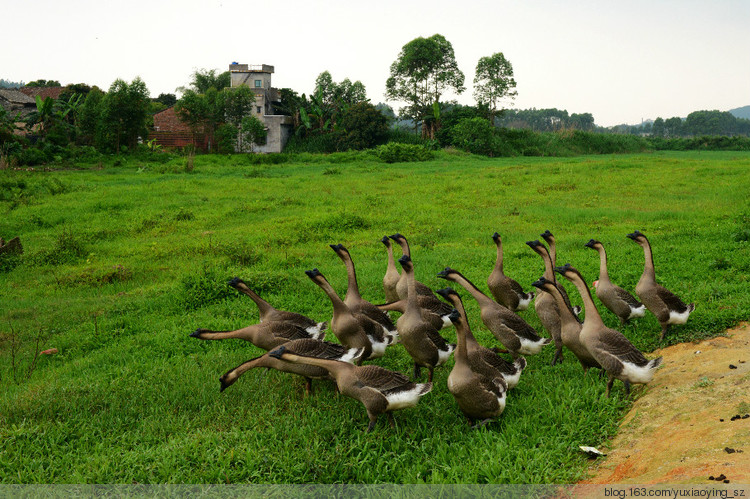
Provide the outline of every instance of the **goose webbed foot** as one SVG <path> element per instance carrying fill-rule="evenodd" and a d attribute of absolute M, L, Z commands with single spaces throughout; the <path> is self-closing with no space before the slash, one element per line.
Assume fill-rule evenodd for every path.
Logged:
<path fill-rule="evenodd" d="M 611 394 L 611 389 L 615 378 L 611 377 L 610 378 L 608 381 L 606 389 L 606 394 L 607 398 L 610 398 Z"/>
<path fill-rule="evenodd" d="M 377 416 L 370 416 L 370 422 L 367 428 L 366 432 L 369 433 L 373 430 L 376 424 L 377 420 Z"/>
<path fill-rule="evenodd" d="M 625 388 L 626 396 L 630 396 L 631 388 L 631 384 L 630 382 L 626 380 L 624 383 Z"/>
<path fill-rule="evenodd" d="M 492 421 L 493 420 L 489 418 L 476 422 L 472 427 L 473 430 L 477 430 L 482 428 L 484 427 Z"/>

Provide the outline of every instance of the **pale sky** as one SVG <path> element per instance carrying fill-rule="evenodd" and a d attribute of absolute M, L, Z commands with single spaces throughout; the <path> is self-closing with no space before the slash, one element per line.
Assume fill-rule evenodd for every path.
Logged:
<path fill-rule="evenodd" d="M 644 119 L 683 117 L 695 110 L 726 110 L 750 104 L 750 0 L 455 0 L 409 1 L 302 0 L 264 1 L 244 0 L 118 1 L 96 0 L 25 0 L 3 2 L 0 35 L 0 77 L 10 81 L 59 80 L 62 84 L 85 83 L 107 90 L 116 77 L 129 81 L 140 75 L 154 97 L 188 84 L 191 73 L 197 69 L 226 70 L 231 62 L 275 65 L 272 85 L 310 94 L 317 76 L 327 69 L 335 80 L 361 80 L 372 103 L 385 102 L 385 82 L 402 46 L 417 37 L 441 33 L 454 47 L 457 63 L 466 76 L 466 91 L 459 96 L 446 95 L 443 100 L 455 99 L 464 104 L 474 104 L 472 83 L 477 60 L 501 51 L 514 67 L 518 96 L 510 105 L 518 109 L 555 107 L 573 113 L 592 112 L 597 125 L 635 124 Z M 404 103 L 386 102 L 397 110 Z"/>

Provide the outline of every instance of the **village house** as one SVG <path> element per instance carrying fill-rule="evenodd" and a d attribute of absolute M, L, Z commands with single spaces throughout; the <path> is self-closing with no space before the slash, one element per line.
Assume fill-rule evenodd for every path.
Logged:
<path fill-rule="evenodd" d="M 267 133 L 266 143 L 262 145 L 254 145 L 252 151 L 266 153 L 277 153 L 282 151 L 293 129 L 291 116 L 276 114 L 274 104 L 280 103 L 280 95 L 279 90 L 271 86 L 271 76 L 274 72 L 274 67 L 266 64 L 255 66 L 233 62 L 229 67 L 232 89 L 244 85 L 249 87 L 255 95 L 255 103 L 253 109 L 253 115 L 259 119 L 265 126 Z M 202 150 L 207 150 L 208 146 L 207 140 L 204 134 L 195 132 L 186 124 L 181 121 L 172 107 L 153 115 L 154 127 L 148 139 L 155 139 L 157 143 L 165 147 L 183 147 L 191 144 Z"/>

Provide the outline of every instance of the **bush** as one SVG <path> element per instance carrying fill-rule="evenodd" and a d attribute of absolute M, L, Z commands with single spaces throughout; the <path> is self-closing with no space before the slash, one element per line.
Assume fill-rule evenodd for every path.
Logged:
<path fill-rule="evenodd" d="M 344 132 L 339 139 L 339 149 L 344 150 L 353 149 L 357 150 L 366 149 L 385 143 L 388 136 L 388 129 L 386 117 L 370 103 L 359 103 L 348 109 L 344 115 L 341 124 Z"/>
<path fill-rule="evenodd" d="M 19 165 L 30 166 L 45 164 L 51 159 L 43 150 L 35 147 L 31 147 L 18 152 L 15 157 Z"/>
<path fill-rule="evenodd" d="M 433 158 L 433 152 L 420 145 L 397 143 L 387 143 L 374 149 L 374 153 L 378 158 L 387 163 L 406 162 L 412 162 L 427 161 Z"/>
<path fill-rule="evenodd" d="M 486 119 L 479 117 L 461 119 L 453 128 L 453 145 L 460 149 L 476 154 L 491 156 L 496 156 L 499 149 L 498 139 L 495 128 Z"/>

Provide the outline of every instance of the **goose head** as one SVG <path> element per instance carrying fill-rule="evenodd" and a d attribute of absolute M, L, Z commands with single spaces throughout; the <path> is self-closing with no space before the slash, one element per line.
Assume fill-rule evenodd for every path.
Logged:
<path fill-rule="evenodd" d="M 388 236 L 383 236 L 383 237 L 381 240 L 381 241 L 386 247 L 390 247 L 390 240 Z"/>
<path fill-rule="evenodd" d="M 408 270 L 413 269 L 413 263 L 411 258 L 407 255 L 402 255 L 398 260 L 404 270 Z"/>
<path fill-rule="evenodd" d="M 436 293 L 448 301 L 451 301 L 451 296 L 458 296 L 458 294 L 454 289 L 450 287 L 445 287 L 447 288 L 440 289 L 435 291 Z"/>
<path fill-rule="evenodd" d="M 627 234 L 626 238 L 627 237 L 634 241 L 640 245 L 643 246 L 648 244 L 648 240 L 647 240 L 646 236 L 637 230 L 632 233 L 628 234 Z"/>
<path fill-rule="evenodd" d="M 539 235 L 549 244 L 553 244 L 555 240 L 555 239 L 553 235 L 549 230 L 547 230 L 543 233 Z"/>
<path fill-rule="evenodd" d="M 544 244 L 537 240 L 532 241 L 527 241 L 526 243 L 530 248 L 543 257 L 548 256 L 548 251 Z"/>
<path fill-rule="evenodd" d="M 495 244 L 499 244 L 502 241 L 498 232 L 494 232 L 494 233 L 492 236 L 492 238 L 495 243 Z"/>
<path fill-rule="evenodd" d="M 554 283 L 546 279 L 542 276 L 536 281 L 532 283 L 532 287 L 533 286 L 539 289 L 545 289 L 545 288 L 548 284 L 554 286 Z"/>
<path fill-rule="evenodd" d="M 305 273 L 309 278 L 315 282 L 322 281 L 320 280 L 325 280 L 325 278 L 321 272 L 316 268 L 315 268 L 311 270 L 306 270 Z"/>
<path fill-rule="evenodd" d="M 556 272 L 570 280 L 571 278 L 575 276 L 579 278 L 583 279 L 579 271 L 573 267 L 569 262 L 564 265 L 555 267 L 554 270 Z"/>
<path fill-rule="evenodd" d="M 584 247 L 595 249 L 597 245 L 601 245 L 601 242 L 597 240 L 593 239 L 591 239 L 586 243 L 585 242 Z"/>
<path fill-rule="evenodd" d="M 454 274 L 458 272 L 447 266 L 444 270 L 440 271 L 437 275 L 437 277 L 445 279 L 449 279 L 449 275 Z"/>
<path fill-rule="evenodd" d="M 459 323 L 461 319 L 461 315 L 458 311 L 458 310 L 454 308 L 448 315 L 448 317 L 451 321 L 451 322 L 455 324 Z"/>
<path fill-rule="evenodd" d="M 270 356 L 279 359 L 281 359 L 283 354 L 286 352 L 286 348 L 283 344 L 276 349 L 270 352 L 269 353 Z"/>

